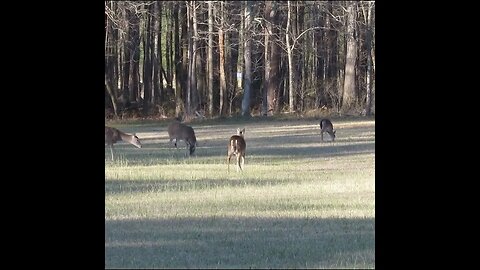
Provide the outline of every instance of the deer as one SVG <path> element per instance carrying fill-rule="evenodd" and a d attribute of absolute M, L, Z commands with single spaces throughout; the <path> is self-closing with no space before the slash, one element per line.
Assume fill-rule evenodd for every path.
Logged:
<path fill-rule="evenodd" d="M 323 133 L 326 132 L 329 134 L 332 140 L 334 142 L 336 130 L 333 129 L 333 125 L 331 121 L 328 119 L 321 119 L 320 123 L 321 135 L 321 139 L 323 142 Z"/>
<path fill-rule="evenodd" d="M 111 151 L 112 162 L 114 160 L 113 149 L 113 145 L 119 141 L 123 141 L 131 144 L 138 148 L 142 147 L 141 143 L 138 137 L 134 134 L 128 134 L 121 131 L 115 128 L 111 127 L 105 126 L 105 144 L 109 146 Z"/>
<path fill-rule="evenodd" d="M 228 173 L 230 171 L 229 169 L 230 161 L 232 156 L 235 155 L 237 159 L 236 163 L 236 167 L 237 173 L 239 170 L 243 171 L 243 169 L 245 161 L 246 143 L 244 137 L 245 132 L 245 128 L 244 127 L 241 131 L 239 127 L 238 129 L 237 127 L 237 134 L 230 137 L 230 138 L 228 146 L 227 153 Z"/>
<path fill-rule="evenodd" d="M 169 124 L 168 129 L 168 133 L 170 142 L 171 144 L 173 140 L 175 140 L 174 145 L 178 150 L 177 141 L 181 140 L 185 142 L 187 150 L 186 155 L 190 155 L 191 156 L 195 151 L 197 144 L 195 133 L 193 128 L 177 121 Z"/>

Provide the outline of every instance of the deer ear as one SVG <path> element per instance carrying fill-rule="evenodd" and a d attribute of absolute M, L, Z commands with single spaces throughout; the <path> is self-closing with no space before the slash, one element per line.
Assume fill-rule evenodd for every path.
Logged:
<path fill-rule="evenodd" d="M 245 128 L 244 128 L 240 131 L 243 133 L 245 133 Z"/>

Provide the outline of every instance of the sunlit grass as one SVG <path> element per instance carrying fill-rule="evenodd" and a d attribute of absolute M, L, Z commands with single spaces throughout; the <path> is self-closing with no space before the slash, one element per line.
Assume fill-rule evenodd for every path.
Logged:
<path fill-rule="evenodd" d="M 347 267 L 373 268 L 375 264 L 374 249 L 375 187 L 375 121 L 338 121 L 336 142 L 320 142 L 318 124 L 307 121 L 274 121 L 245 123 L 240 126 L 246 127 L 247 155 L 244 171 L 236 172 L 233 162 L 228 173 L 226 162 L 226 148 L 228 137 L 234 133 L 237 126 L 232 124 L 200 125 L 194 126 L 200 145 L 193 157 L 185 157 L 183 144 L 178 151 L 169 144 L 164 127 L 139 128 L 137 135 L 142 139 L 143 149 L 137 149 L 121 143 L 117 148 L 118 158 L 113 162 L 109 160 L 109 151 L 106 147 L 105 181 L 106 267 L 203 268 L 286 268 L 324 268 Z"/>

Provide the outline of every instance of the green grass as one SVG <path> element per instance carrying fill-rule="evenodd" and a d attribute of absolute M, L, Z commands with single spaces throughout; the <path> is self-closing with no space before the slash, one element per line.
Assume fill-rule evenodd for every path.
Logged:
<path fill-rule="evenodd" d="M 111 124 L 127 132 L 136 133 L 142 141 L 141 149 L 122 143 L 116 145 L 116 162 L 110 160 L 110 150 L 105 147 L 105 268 L 370 268 L 375 266 L 375 119 L 336 119 L 333 124 L 337 130 L 335 142 L 320 142 L 318 120 L 289 120 L 259 121 L 254 119 L 250 121 L 240 121 L 238 125 L 231 121 L 209 121 L 193 123 L 199 145 L 193 157 L 186 158 L 183 141 L 179 143 L 180 150 L 174 149 L 169 143 L 165 123 L 133 123 Z M 227 173 L 226 150 L 229 137 L 235 133 L 237 127 L 246 127 L 247 152 L 244 172 L 236 172 L 233 163 Z M 326 133 L 323 138 L 330 140 Z"/>

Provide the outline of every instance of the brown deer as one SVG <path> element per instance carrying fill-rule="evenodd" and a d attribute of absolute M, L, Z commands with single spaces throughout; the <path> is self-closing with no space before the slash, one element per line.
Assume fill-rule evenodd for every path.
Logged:
<path fill-rule="evenodd" d="M 245 132 L 245 128 L 244 127 L 241 131 L 238 127 L 237 130 L 237 135 L 232 135 L 229 141 L 227 153 L 228 171 L 229 171 L 230 160 L 231 160 L 232 155 L 235 155 L 237 159 L 236 166 L 237 173 L 240 170 L 244 171 L 243 170 L 243 169 L 245 161 L 246 143 L 244 137 Z"/>
<path fill-rule="evenodd" d="M 114 160 L 113 149 L 113 144 L 114 144 L 118 141 L 123 141 L 131 144 L 137 147 L 138 148 L 142 148 L 141 143 L 138 137 L 134 134 L 133 135 L 125 133 L 115 128 L 111 127 L 105 126 L 105 144 L 110 146 L 112 161 Z"/>
<path fill-rule="evenodd" d="M 173 139 L 174 140 L 175 140 L 174 144 L 177 149 L 178 149 L 177 145 L 177 141 L 181 140 L 185 142 L 187 147 L 187 151 L 186 155 L 192 155 L 196 149 L 197 143 L 196 137 L 193 128 L 177 121 L 169 124 L 168 128 L 168 132 L 170 141 L 171 144 Z"/>
<path fill-rule="evenodd" d="M 328 119 L 323 119 L 320 121 L 321 135 L 321 139 L 323 142 L 323 133 L 326 132 L 329 134 L 332 140 L 334 142 L 336 130 L 333 129 L 333 125 L 331 121 Z"/>

